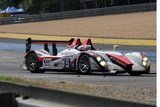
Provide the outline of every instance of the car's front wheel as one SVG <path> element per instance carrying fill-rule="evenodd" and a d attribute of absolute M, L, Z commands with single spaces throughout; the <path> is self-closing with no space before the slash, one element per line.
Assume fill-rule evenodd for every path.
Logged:
<path fill-rule="evenodd" d="M 78 64 L 78 73 L 81 74 L 90 74 L 90 59 L 89 55 L 85 54 L 83 54 L 79 57 Z"/>
<path fill-rule="evenodd" d="M 28 55 L 26 60 L 26 64 L 29 71 L 30 69 L 31 73 L 44 73 L 45 71 L 44 70 L 40 70 L 39 67 L 38 57 L 37 56 L 35 52 L 33 51 L 31 51 Z"/>

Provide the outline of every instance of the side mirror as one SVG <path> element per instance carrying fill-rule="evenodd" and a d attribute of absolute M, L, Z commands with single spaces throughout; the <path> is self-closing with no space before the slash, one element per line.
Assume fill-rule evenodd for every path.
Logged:
<path fill-rule="evenodd" d="M 119 48 L 119 45 L 114 45 L 113 47 L 113 51 L 115 51 L 115 49 Z"/>

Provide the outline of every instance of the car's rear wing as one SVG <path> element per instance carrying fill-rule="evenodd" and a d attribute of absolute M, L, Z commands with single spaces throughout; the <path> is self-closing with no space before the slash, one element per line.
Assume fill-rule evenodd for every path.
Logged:
<path fill-rule="evenodd" d="M 45 49 L 48 53 L 49 51 L 48 44 L 52 44 L 52 50 L 54 56 L 55 54 L 56 56 L 57 52 L 56 44 L 66 44 L 71 45 L 74 40 L 74 38 L 72 38 L 68 41 L 58 41 L 44 40 L 33 40 L 30 38 L 29 37 L 26 41 L 26 53 L 30 51 L 31 49 L 32 44 L 44 44 L 44 51 Z"/>

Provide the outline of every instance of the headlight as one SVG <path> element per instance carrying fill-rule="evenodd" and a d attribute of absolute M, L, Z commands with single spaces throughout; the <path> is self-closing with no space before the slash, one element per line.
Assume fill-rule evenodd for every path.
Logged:
<path fill-rule="evenodd" d="M 145 62 L 143 62 L 143 66 L 146 66 L 148 64 Z"/>
<path fill-rule="evenodd" d="M 101 61 L 100 64 L 102 66 L 106 69 L 104 70 L 108 70 L 108 63 L 107 65 L 106 61 Z"/>
<path fill-rule="evenodd" d="M 144 57 L 143 60 L 145 62 L 147 62 L 149 59 L 146 57 Z"/>
<path fill-rule="evenodd" d="M 103 59 L 101 57 L 97 57 L 97 61 L 101 61 Z"/>
<path fill-rule="evenodd" d="M 107 65 L 105 61 L 101 61 L 100 63 L 102 66 L 106 66 Z"/>
<path fill-rule="evenodd" d="M 100 56 L 99 56 L 95 59 L 97 59 L 98 63 L 102 66 L 107 70 L 108 69 L 108 65 L 104 58 Z"/>
<path fill-rule="evenodd" d="M 142 63 L 145 68 L 148 68 L 150 65 L 150 61 L 148 57 L 144 57 L 143 60 L 143 62 Z"/>

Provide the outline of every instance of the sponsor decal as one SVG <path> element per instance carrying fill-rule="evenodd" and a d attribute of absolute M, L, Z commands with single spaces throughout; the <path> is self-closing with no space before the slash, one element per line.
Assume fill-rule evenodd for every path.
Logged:
<path fill-rule="evenodd" d="M 51 66 L 52 60 L 50 59 L 43 59 L 43 67 L 46 68 L 51 68 Z"/>

